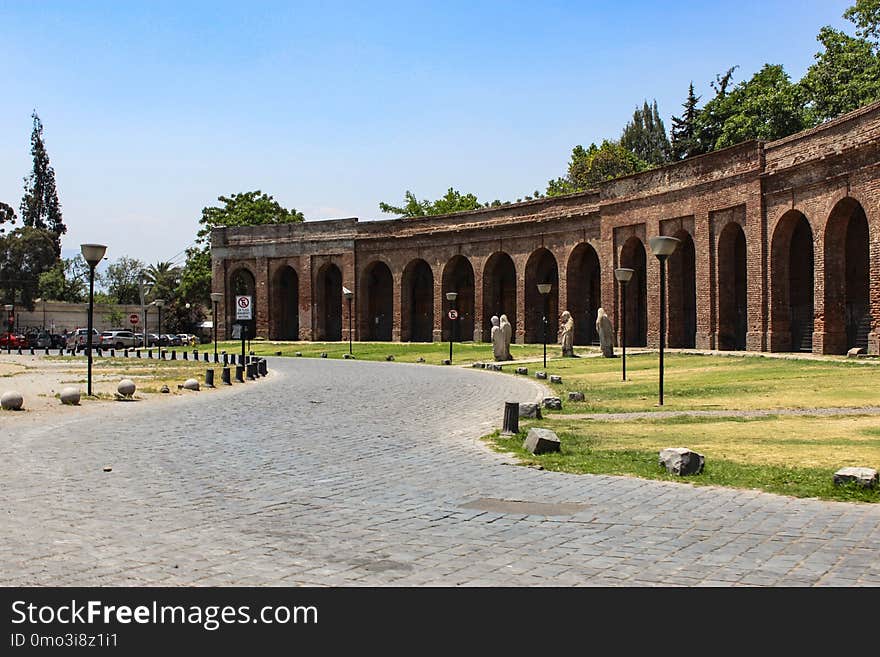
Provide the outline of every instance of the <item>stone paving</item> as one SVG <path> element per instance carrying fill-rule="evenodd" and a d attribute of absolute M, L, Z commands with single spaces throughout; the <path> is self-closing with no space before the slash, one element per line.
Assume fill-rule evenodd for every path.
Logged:
<path fill-rule="evenodd" d="M 12 419 L 2 418 L 0 585 L 214 585 L 727 586 L 738 585 L 835 586 L 880 585 L 880 505 L 821 502 L 743 491 L 607 476 L 570 475 L 514 466 L 511 457 L 492 452 L 476 438 L 501 424 L 504 401 L 533 401 L 544 393 L 535 382 L 498 373 L 421 365 L 311 359 L 269 359 L 275 374 L 230 394 L 141 406 L 109 405 L 105 417 L 65 420 L 50 426 L 15 426 Z"/>

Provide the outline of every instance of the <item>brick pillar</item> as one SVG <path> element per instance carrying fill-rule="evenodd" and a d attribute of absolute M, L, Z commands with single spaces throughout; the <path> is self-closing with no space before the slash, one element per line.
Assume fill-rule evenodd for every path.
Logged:
<path fill-rule="evenodd" d="M 770 304 L 771 300 L 770 287 L 770 274 L 771 256 L 765 209 L 762 199 L 762 190 L 757 182 L 756 199 L 746 203 L 746 217 L 744 231 L 746 240 L 747 318 L 746 350 L 751 351 L 764 351 L 769 349 L 770 339 L 769 332 Z"/>
<path fill-rule="evenodd" d="M 483 341 L 483 274 L 485 267 L 485 259 L 474 259 L 472 263 L 474 270 L 474 321 L 473 340 L 475 343 Z M 464 335 L 461 339 L 465 339 Z"/>
<path fill-rule="evenodd" d="M 395 342 L 401 342 L 402 313 L 402 280 L 403 276 L 402 271 L 392 272 L 393 317 L 392 322 L 392 340 Z"/>
<path fill-rule="evenodd" d="M 255 277 L 256 297 L 255 302 L 256 306 L 255 327 L 255 337 L 268 337 L 269 325 L 269 296 L 270 284 L 269 286 L 268 258 L 261 257 L 256 260 Z"/>
<path fill-rule="evenodd" d="M 716 250 L 716 238 L 712 233 L 708 212 L 701 212 L 694 217 L 694 232 L 693 236 L 695 255 L 696 317 L 697 322 L 695 344 L 697 349 L 717 349 L 717 321 L 716 270 L 717 255 Z"/>
<path fill-rule="evenodd" d="M 212 259 L 212 291 L 222 293 L 223 297 L 217 305 L 217 316 L 213 318 L 217 328 L 217 337 L 218 341 L 227 339 L 227 322 L 225 321 L 227 310 L 227 302 L 230 292 L 228 285 L 226 259 Z"/>
<path fill-rule="evenodd" d="M 314 340 L 314 307 L 313 300 L 314 278 L 312 264 L 312 258 L 308 256 L 302 256 L 300 259 L 300 276 L 299 283 L 300 287 L 299 300 L 299 340 L 310 341 Z"/>
<path fill-rule="evenodd" d="M 434 309 L 433 342 L 441 342 L 443 339 L 443 329 L 446 319 L 447 302 L 444 295 L 442 287 L 442 281 L 443 263 L 435 263 L 432 265 L 434 286 Z"/>
<path fill-rule="evenodd" d="M 358 340 L 361 333 L 357 323 L 358 310 L 365 305 L 359 302 L 362 291 L 357 284 L 357 275 L 355 269 L 355 259 L 353 253 L 348 252 L 343 255 L 339 264 L 342 277 L 342 286 L 353 291 L 354 295 L 351 304 L 351 317 L 349 313 L 349 302 L 341 295 L 342 341 L 347 342 L 350 338 L 351 333 L 351 340 Z"/>
<path fill-rule="evenodd" d="M 526 258 L 515 259 L 517 275 L 516 298 L 516 315 L 517 319 L 516 334 L 516 343 L 521 344 L 525 344 L 525 328 L 526 324 L 525 303 L 526 265 Z"/>
<path fill-rule="evenodd" d="M 645 225 L 646 231 L 644 245 L 646 256 L 646 303 L 647 325 L 647 347 L 652 348 L 659 348 L 660 321 L 659 310 L 660 278 L 660 262 L 650 249 L 650 238 L 660 234 L 658 222 L 653 221 Z M 669 270 L 667 261 L 666 265 L 667 299 L 667 312 L 668 308 Z M 631 293 L 637 293 L 633 289 Z"/>

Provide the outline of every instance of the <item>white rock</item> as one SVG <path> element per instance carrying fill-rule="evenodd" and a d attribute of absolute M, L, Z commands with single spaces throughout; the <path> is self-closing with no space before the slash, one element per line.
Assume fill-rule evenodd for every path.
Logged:
<path fill-rule="evenodd" d="M 81 392 L 79 388 L 73 387 L 64 387 L 60 393 L 60 400 L 62 404 L 69 405 L 79 405 L 81 398 Z"/>
<path fill-rule="evenodd" d="M 199 381 L 193 378 L 190 378 L 185 381 L 183 385 L 184 388 L 189 390 L 198 391 L 199 389 Z"/>
<path fill-rule="evenodd" d="M 668 473 L 683 476 L 694 474 L 699 474 L 703 469 L 705 461 L 704 456 L 687 448 L 678 447 L 680 448 L 665 448 L 659 452 L 659 465 L 666 468 Z"/>
<path fill-rule="evenodd" d="M 13 391 L 6 391 L 0 397 L 0 406 L 5 410 L 20 410 L 23 405 L 23 398 L 20 393 Z"/>
<path fill-rule="evenodd" d="M 130 397 L 134 394 L 136 390 L 136 386 L 134 382 L 130 379 L 124 379 L 119 382 L 117 388 L 117 392 L 121 395 L 125 397 Z"/>
<path fill-rule="evenodd" d="M 844 467 L 834 473 L 834 485 L 840 485 L 850 482 L 856 482 L 862 486 L 868 488 L 873 488 L 878 482 L 878 470 L 866 467 Z"/>

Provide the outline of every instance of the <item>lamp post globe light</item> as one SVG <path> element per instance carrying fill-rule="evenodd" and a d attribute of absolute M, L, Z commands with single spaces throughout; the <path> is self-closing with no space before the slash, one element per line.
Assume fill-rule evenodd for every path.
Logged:
<path fill-rule="evenodd" d="M 107 247 L 99 244 L 81 244 L 81 252 L 84 259 L 89 266 L 89 295 L 88 320 L 86 346 L 87 360 L 87 395 L 92 396 L 92 345 L 94 293 L 94 275 L 96 267 L 104 257 Z"/>
<path fill-rule="evenodd" d="M 214 356 L 214 362 L 218 363 L 217 331 L 218 317 L 218 303 L 223 299 L 223 294 L 219 292 L 213 292 L 209 295 L 213 304 L 213 314 L 212 318 L 213 330 Z"/>
<path fill-rule="evenodd" d="M 664 351 L 666 327 L 666 262 L 669 256 L 673 253 L 680 242 L 677 238 L 665 236 L 657 236 L 649 239 L 649 243 L 652 253 L 658 258 L 660 266 L 660 339 L 659 362 L 659 405 L 663 405 Z"/>
<path fill-rule="evenodd" d="M 161 312 L 165 302 L 163 299 L 156 299 L 153 303 L 155 304 L 158 310 L 158 337 L 157 341 L 158 351 L 158 356 L 161 360 L 162 356 L 162 347 L 161 343 L 162 339 L 162 335 L 161 330 L 162 326 L 161 321 Z"/>
<path fill-rule="evenodd" d="M 544 300 L 543 325 L 543 365 L 546 370 L 547 364 L 547 358 L 546 354 L 547 350 L 547 331 L 549 308 L 549 294 L 552 288 L 552 283 L 542 283 L 537 285 L 538 291 L 542 295 Z"/>
<path fill-rule="evenodd" d="M 626 291 L 627 285 L 632 278 L 635 270 L 628 268 L 617 268 L 615 271 L 615 277 L 621 285 L 621 332 L 622 354 L 622 380 L 626 382 Z"/>
<path fill-rule="evenodd" d="M 450 322 L 450 340 L 449 363 L 452 366 L 453 352 L 453 340 L 456 323 L 452 316 L 454 308 L 454 304 L 457 298 L 458 294 L 457 292 L 447 292 L 446 297 L 450 304 L 449 318 Z"/>
<path fill-rule="evenodd" d="M 352 355 L 352 310 L 352 306 L 353 292 L 347 288 L 343 286 L 343 296 L 347 301 L 348 307 L 349 329 L 349 354 Z"/>

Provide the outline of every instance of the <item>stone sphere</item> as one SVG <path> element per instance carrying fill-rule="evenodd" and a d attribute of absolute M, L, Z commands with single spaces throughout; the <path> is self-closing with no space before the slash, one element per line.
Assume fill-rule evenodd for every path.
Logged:
<path fill-rule="evenodd" d="M 13 391 L 6 391 L 0 397 L 0 406 L 5 410 L 21 410 L 23 403 L 23 398 L 20 393 Z"/>
<path fill-rule="evenodd" d="M 80 403 L 81 393 L 79 389 L 74 387 L 64 387 L 60 393 L 60 399 L 62 404 L 69 405 L 77 405 Z"/>
<path fill-rule="evenodd" d="M 190 378 L 185 381 L 183 385 L 185 389 L 197 391 L 199 390 L 199 381 L 193 378 Z"/>
<path fill-rule="evenodd" d="M 119 382 L 117 388 L 118 394 L 128 397 L 132 396 L 136 390 L 136 385 L 132 380 L 128 379 L 124 379 Z"/>

